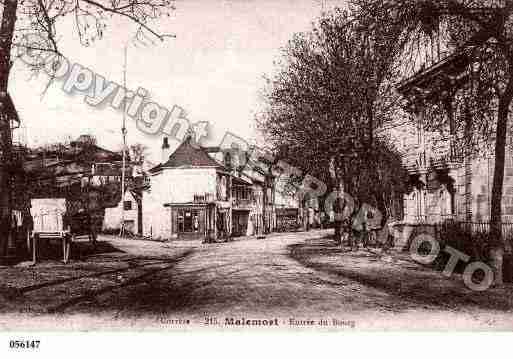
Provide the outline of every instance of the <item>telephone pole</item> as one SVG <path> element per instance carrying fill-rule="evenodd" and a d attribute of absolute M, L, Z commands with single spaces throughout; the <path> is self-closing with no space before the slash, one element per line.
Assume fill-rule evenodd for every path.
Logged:
<path fill-rule="evenodd" d="M 121 214 L 120 235 L 121 238 L 124 234 L 125 228 L 125 213 L 124 204 L 126 168 L 126 151 L 127 147 L 126 142 L 126 136 L 127 132 L 126 127 L 126 98 L 123 103 L 123 107 L 122 126 L 121 130 L 122 136 L 123 145 L 122 156 L 122 165 L 121 188 Z M 123 79 L 124 87 L 126 90 L 126 81 L 127 59 L 127 48 L 125 44 L 124 53 L 124 58 Z"/>

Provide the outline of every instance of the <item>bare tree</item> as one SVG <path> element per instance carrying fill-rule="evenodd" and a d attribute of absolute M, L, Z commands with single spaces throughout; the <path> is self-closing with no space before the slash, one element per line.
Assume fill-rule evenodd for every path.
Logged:
<path fill-rule="evenodd" d="M 59 54 L 56 24 L 63 17 L 69 17 L 73 19 L 75 28 L 83 45 L 88 45 L 92 42 L 102 37 L 110 18 L 117 17 L 128 19 L 137 25 L 134 40 L 145 42 L 156 40 L 162 40 L 172 35 L 160 33 L 152 27 L 152 21 L 163 16 L 168 16 L 174 8 L 170 0 L 4 0 L 1 5 L 2 9 L 2 16 L 0 24 L 0 143 L 1 147 L 0 188 L 0 256 L 5 256 L 7 251 L 7 239 L 10 235 L 11 207 L 10 198 L 12 173 L 10 173 L 11 151 L 12 143 L 10 127 L 11 116 L 8 112 L 8 82 L 13 61 L 16 55 L 13 50 L 14 46 L 34 51 L 50 52 Z M 34 64 L 34 70 L 38 70 L 39 64 Z"/>
<path fill-rule="evenodd" d="M 383 138 L 377 138 L 375 130 L 389 119 L 389 113 L 396 103 L 390 80 L 394 71 L 392 65 L 400 47 L 395 36 L 398 31 L 393 25 L 373 28 L 366 23 L 354 18 L 350 12 L 337 9 L 331 13 L 323 15 L 310 33 L 296 34 L 287 47 L 277 75 L 268 81 L 268 86 L 264 96 L 267 106 L 260 119 L 260 127 L 275 147 L 278 153 L 303 172 L 315 176 L 328 185 L 328 189 L 350 194 L 361 203 L 366 202 L 384 208 L 382 193 L 385 189 L 372 184 L 379 181 L 376 175 L 383 172 L 375 169 L 394 168 L 397 176 L 402 177 L 400 157 L 384 155 L 391 149 Z M 336 220 L 336 239 L 340 240 L 341 220 Z M 335 201 L 335 211 L 340 213 L 344 205 L 343 201 Z M 401 181 L 383 181 L 383 185 L 391 188 Z M 390 178 L 382 176 L 382 180 Z"/>

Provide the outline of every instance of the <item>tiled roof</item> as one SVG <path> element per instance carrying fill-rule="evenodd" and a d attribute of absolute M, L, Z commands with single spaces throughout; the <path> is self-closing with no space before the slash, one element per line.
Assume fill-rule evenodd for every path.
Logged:
<path fill-rule="evenodd" d="M 194 167 L 216 167 L 223 168 L 223 166 L 215 160 L 202 148 L 191 143 L 191 138 L 187 137 L 169 157 L 167 161 L 151 169 L 150 172 L 155 172 L 162 168 L 171 168 Z"/>

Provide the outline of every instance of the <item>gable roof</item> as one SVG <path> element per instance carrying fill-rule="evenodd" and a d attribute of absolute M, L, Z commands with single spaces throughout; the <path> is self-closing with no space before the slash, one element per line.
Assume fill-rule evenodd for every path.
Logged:
<path fill-rule="evenodd" d="M 171 168 L 194 167 L 210 167 L 225 168 L 209 155 L 206 150 L 198 146 L 193 145 L 191 142 L 191 137 L 189 136 L 181 143 L 175 151 L 171 154 L 166 162 L 158 165 L 150 170 L 150 172 L 155 172 L 163 168 Z"/>

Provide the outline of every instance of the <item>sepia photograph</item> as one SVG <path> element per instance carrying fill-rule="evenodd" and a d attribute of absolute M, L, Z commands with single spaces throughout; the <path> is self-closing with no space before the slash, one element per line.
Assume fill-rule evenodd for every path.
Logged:
<path fill-rule="evenodd" d="M 281 333 L 350 335 L 365 331 L 510 332 L 513 328 L 513 4 L 511 0 L 0 0 L 0 327 L 7 352 L 37 352 L 44 341 L 37 335 L 13 335 L 8 333 L 61 332 L 152 331 L 171 339 L 180 333 Z"/>

